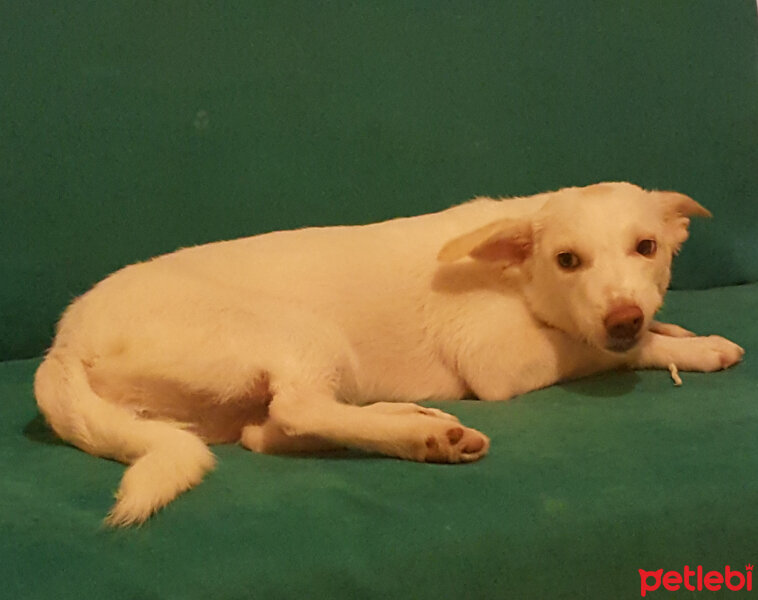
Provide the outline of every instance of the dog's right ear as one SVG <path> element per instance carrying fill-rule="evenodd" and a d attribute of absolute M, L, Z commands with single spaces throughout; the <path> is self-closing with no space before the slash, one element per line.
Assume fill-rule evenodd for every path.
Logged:
<path fill-rule="evenodd" d="M 664 217 L 666 228 L 666 236 L 674 253 L 678 253 L 680 248 L 689 235 L 688 229 L 690 222 L 690 216 L 711 217 L 710 211 L 685 194 L 668 191 L 655 191 L 655 195 L 664 206 Z"/>
<path fill-rule="evenodd" d="M 479 261 L 498 263 L 505 267 L 521 263 L 531 254 L 533 235 L 532 224 L 528 221 L 509 219 L 504 219 L 489 224 L 461 236 L 453 239 L 444 245 L 438 254 L 439 262 L 451 263 L 467 256 Z"/>

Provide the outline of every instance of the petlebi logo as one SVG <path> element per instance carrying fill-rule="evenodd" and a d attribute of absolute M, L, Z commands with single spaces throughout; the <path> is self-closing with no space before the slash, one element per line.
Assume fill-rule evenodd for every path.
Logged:
<path fill-rule="evenodd" d="M 654 592 L 662 587 L 668 591 L 677 591 L 681 589 L 692 591 L 719 591 L 723 590 L 738 591 L 753 591 L 752 577 L 754 568 L 753 564 L 746 564 L 743 572 L 726 565 L 723 571 L 705 571 L 701 565 L 693 569 L 685 565 L 683 572 L 658 570 L 648 571 L 639 568 L 641 597 L 645 597 L 650 592 Z"/>

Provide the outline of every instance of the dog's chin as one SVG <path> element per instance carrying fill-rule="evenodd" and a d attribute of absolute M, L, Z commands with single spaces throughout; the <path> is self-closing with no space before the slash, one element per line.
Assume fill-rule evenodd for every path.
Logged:
<path fill-rule="evenodd" d="M 632 338 L 607 338 L 604 349 L 610 352 L 618 354 L 623 354 L 635 348 L 639 341 L 639 338 L 636 337 Z"/>

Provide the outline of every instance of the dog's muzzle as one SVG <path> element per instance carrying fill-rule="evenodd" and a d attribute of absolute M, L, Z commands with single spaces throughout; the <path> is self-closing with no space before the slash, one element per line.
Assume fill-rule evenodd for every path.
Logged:
<path fill-rule="evenodd" d="M 635 346 L 639 340 L 639 334 L 642 328 L 644 321 L 644 315 L 640 307 L 635 304 L 626 304 L 614 308 L 607 314 L 604 320 L 604 324 L 607 338 L 606 349 L 615 352 L 626 352 Z"/>

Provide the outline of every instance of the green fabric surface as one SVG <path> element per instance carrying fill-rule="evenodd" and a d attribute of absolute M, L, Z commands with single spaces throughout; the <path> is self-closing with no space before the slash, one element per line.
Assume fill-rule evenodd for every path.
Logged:
<path fill-rule="evenodd" d="M 728 564 L 739 570 L 758 561 L 758 360 L 754 349 L 758 346 L 758 283 L 711 290 L 671 292 L 662 316 L 699 332 L 724 334 L 748 349 L 744 363 L 717 374 L 682 374 L 684 386 L 675 388 L 666 371 L 609 373 L 539 391 L 502 403 L 461 402 L 436 404 L 492 436 L 492 452 L 482 461 L 467 465 L 428 465 L 351 453 L 309 458 L 260 456 L 234 446 L 215 447 L 219 467 L 197 488 L 184 495 L 138 530 L 108 531 L 99 527 L 124 468 L 119 464 L 92 457 L 56 441 L 38 415 L 30 384 L 38 360 L 0 362 L 0 596 L 11 598 L 213 599 L 275 598 L 581 598 L 618 599 L 639 597 L 639 569 L 683 569 L 684 564 L 722 570 Z M 682 590 L 675 597 L 695 597 Z"/>
<path fill-rule="evenodd" d="M 686 192 L 714 211 L 716 220 L 698 224 L 675 270 L 674 287 L 699 288 L 758 280 L 758 251 L 754 234 L 758 218 L 758 108 L 755 64 L 757 33 L 754 0 L 588 0 L 437 2 L 403 0 L 312 2 L 304 0 L 175 3 L 116 0 L 89 2 L 3 2 L 0 44 L 0 277 L 0 359 L 36 357 L 50 341 L 54 321 L 72 297 L 120 266 L 186 245 L 301 225 L 359 223 L 440 209 L 478 194 L 520 195 L 603 180 L 629 180 L 645 186 Z"/>

